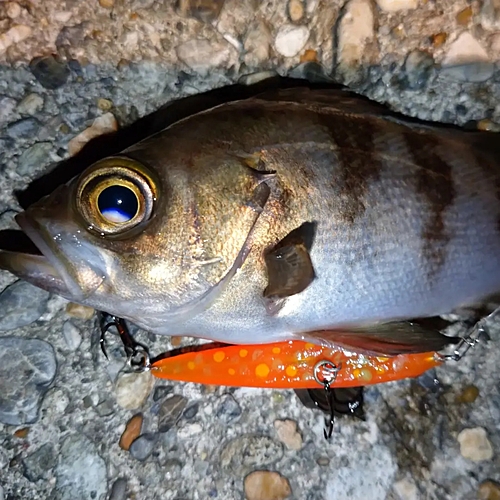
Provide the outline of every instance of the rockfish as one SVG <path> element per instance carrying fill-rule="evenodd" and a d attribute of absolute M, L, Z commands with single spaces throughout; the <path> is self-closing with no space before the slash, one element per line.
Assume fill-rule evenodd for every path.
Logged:
<path fill-rule="evenodd" d="M 120 153 L 91 164 L 82 174 L 15 217 L 17 222 L 43 255 L 0 251 L 0 266 L 33 284 L 71 300 L 126 319 L 156 334 L 192 336 L 233 344 L 259 344 L 296 340 L 343 346 L 385 355 L 439 350 L 452 339 L 411 320 L 442 315 L 471 304 L 477 304 L 500 291 L 500 139 L 496 134 L 430 125 L 401 117 L 374 103 L 340 90 L 311 90 L 302 88 L 270 93 L 220 105 L 177 122 Z"/>

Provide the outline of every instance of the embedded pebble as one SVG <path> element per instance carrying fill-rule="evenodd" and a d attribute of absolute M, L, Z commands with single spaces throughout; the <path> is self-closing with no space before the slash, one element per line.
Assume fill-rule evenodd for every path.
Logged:
<path fill-rule="evenodd" d="M 114 412 L 114 406 L 111 400 L 105 400 L 101 402 L 96 406 L 96 410 L 100 417 L 106 417 L 112 415 Z"/>
<path fill-rule="evenodd" d="M 32 29 L 28 26 L 24 25 L 15 25 L 6 32 L 0 35 L 0 54 L 6 51 L 10 46 L 21 42 L 30 37 L 32 33 Z"/>
<path fill-rule="evenodd" d="M 14 433 L 15 438 L 24 439 L 28 436 L 29 432 L 29 428 L 27 427 L 19 429 L 17 429 Z"/>
<path fill-rule="evenodd" d="M 202 426 L 198 423 L 190 423 L 192 424 L 187 424 L 179 428 L 178 433 L 179 440 L 180 439 L 184 439 L 189 438 L 195 435 L 200 434 L 203 430 Z"/>
<path fill-rule="evenodd" d="M 65 84 L 69 76 L 70 71 L 66 64 L 57 59 L 53 55 L 38 57 L 33 59 L 30 63 L 29 67 L 32 73 L 42 86 L 47 89 L 56 89 Z"/>
<path fill-rule="evenodd" d="M 177 10 L 179 14 L 185 17 L 191 17 L 203 22 L 208 23 L 215 21 L 219 16 L 225 0 L 179 0 L 177 4 Z"/>
<path fill-rule="evenodd" d="M 82 336 L 80 330 L 74 325 L 70 321 L 66 321 L 63 325 L 63 335 L 67 345 L 70 350 L 74 351 L 78 349 L 81 344 L 82 340 Z"/>
<path fill-rule="evenodd" d="M 12 116 L 17 104 L 15 100 L 9 97 L 0 97 L 0 125 L 8 122 Z"/>
<path fill-rule="evenodd" d="M 246 498 L 248 500 L 282 500 L 289 497 L 292 493 L 288 479 L 276 472 L 266 471 L 255 471 L 246 476 L 244 482 L 244 487 Z"/>
<path fill-rule="evenodd" d="M 111 100 L 102 98 L 99 98 L 97 101 L 97 105 L 100 110 L 107 112 L 111 110 L 113 106 L 113 102 Z"/>
<path fill-rule="evenodd" d="M 11 425 L 17 425 L 30 424 L 37 421 L 40 404 L 43 396 L 47 391 L 55 377 L 57 365 L 53 347 L 45 341 L 36 339 L 25 339 L 17 337 L 2 337 L 0 341 L 0 388 L 0 422 Z"/>
<path fill-rule="evenodd" d="M 494 67 L 486 51 L 480 43 L 468 32 L 464 32 L 450 46 L 442 62 L 441 75 L 447 77 L 460 81 L 477 82 L 481 82 L 489 79 L 493 75 Z"/>
<path fill-rule="evenodd" d="M 141 373 L 120 373 L 116 382 L 115 387 L 116 403 L 124 409 L 133 410 L 137 409 L 143 405 L 150 393 L 154 385 L 154 377 L 148 372 Z"/>
<path fill-rule="evenodd" d="M 355 70 L 359 67 L 362 62 L 370 59 L 369 54 L 368 45 L 374 43 L 375 31 L 375 18 L 372 4 L 370 0 L 350 0 L 347 4 L 345 8 L 344 14 L 338 24 L 337 33 L 338 42 L 337 55 L 338 70 L 343 74 L 347 83 L 356 78 Z"/>
<path fill-rule="evenodd" d="M 378 7 L 382 10 L 386 12 L 395 12 L 403 10 L 410 10 L 418 8 L 418 0 L 376 0 Z"/>
<path fill-rule="evenodd" d="M 40 111 L 43 107 L 44 103 L 44 99 L 39 95 L 35 93 L 30 93 L 21 100 L 16 109 L 20 114 L 24 114 L 33 115 Z"/>
<path fill-rule="evenodd" d="M 484 428 L 478 427 L 476 428 L 471 428 L 462 430 L 457 437 L 457 439 L 460 445 L 460 452 L 462 456 L 475 462 L 490 460 L 493 456 L 493 450 Z"/>
<path fill-rule="evenodd" d="M 173 386 L 169 385 L 169 386 L 156 386 L 153 395 L 153 399 L 155 402 L 165 398 L 168 395 L 173 391 Z"/>
<path fill-rule="evenodd" d="M 397 496 L 398 500 L 419 500 L 419 492 L 417 487 L 415 483 L 412 479 L 404 478 L 394 483 L 393 488 Z"/>
<path fill-rule="evenodd" d="M 281 459 L 284 453 L 283 445 L 269 437 L 264 435 L 258 435 L 246 434 L 233 439 L 224 446 L 221 452 L 220 459 L 222 467 L 229 469 L 236 475 L 244 475 L 255 468 L 268 466 L 273 464 Z"/>
<path fill-rule="evenodd" d="M 107 113 L 95 119 L 91 126 L 69 141 L 68 146 L 68 151 L 71 157 L 75 155 L 91 140 L 98 136 L 118 130 L 118 123 L 115 117 L 112 113 Z"/>
<path fill-rule="evenodd" d="M 159 410 L 158 425 L 158 430 L 162 433 L 167 432 L 176 424 L 185 408 L 188 400 L 183 396 L 175 394 L 164 401 L 161 405 Z"/>
<path fill-rule="evenodd" d="M 434 66 L 434 60 L 432 55 L 425 51 L 416 50 L 409 53 L 404 64 L 404 80 L 408 89 L 413 90 L 420 90 L 424 88 L 429 80 Z"/>
<path fill-rule="evenodd" d="M 21 7 L 18 3 L 14 2 L 8 2 L 6 6 L 6 12 L 7 16 L 11 19 L 14 19 L 18 17 L 21 13 Z"/>
<path fill-rule="evenodd" d="M 199 403 L 194 403 L 186 408 L 183 413 L 182 417 L 187 420 L 192 420 L 197 414 L 199 410 Z"/>
<path fill-rule="evenodd" d="M 299 23 L 304 18 L 305 12 L 305 6 L 303 0 L 289 0 L 287 6 L 287 12 L 290 19 L 293 23 Z"/>
<path fill-rule="evenodd" d="M 223 66 L 228 67 L 236 63 L 237 57 L 236 49 L 229 43 L 225 41 L 213 42 L 203 38 L 191 40 L 177 46 L 176 51 L 178 58 L 187 66 L 202 76 L 207 76 L 210 69 Z"/>
<path fill-rule="evenodd" d="M 252 73 L 247 75 L 243 75 L 238 82 L 243 85 L 249 85 L 247 86 L 253 85 L 259 82 L 276 76 L 277 73 L 273 70 L 263 71 Z"/>
<path fill-rule="evenodd" d="M 131 445 L 136 438 L 140 435 L 142 427 L 143 422 L 143 418 L 142 414 L 136 414 L 128 421 L 120 439 L 119 444 L 120 448 L 124 450 L 128 451 Z"/>
<path fill-rule="evenodd" d="M 468 6 L 457 13 L 456 18 L 457 23 L 460 25 L 464 26 L 468 24 L 472 18 L 473 12 L 472 7 Z"/>
<path fill-rule="evenodd" d="M 287 24 L 280 27 L 275 39 L 275 48 L 278 53 L 285 57 L 293 57 L 299 54 L 300 51 L 305 47 L 310 35 L 309 29 L 305 26 L 296 26 Z"/>
<path fill-rule="evenodd" d="M 456 400 L 457 403 L 464 403 L 468 404 L 472 403 L 476 400 L 479 395 L 479 389 L 474 385 L 468 385 L 463 388 L 461 392 L 457 395 Z"/>
<path fill-rule="evenodd" d="M 39 319 L 46 311 L 47 305 L 50 295 L 49 293 L 22 280 L 18 280 L 3 290 L 0 294 L 0 331 L 6 331 L 11 330 L 29 325 Z"/>
<path fill-rule="evenodd" d="M 220 398 L 220 402 L 216 410 L 216 415 L 221 421 L 225 423 L 229 423 L 234 420 L 238 418 L 241 414 L 241 407 L 231 394 L 225 394 Z"/>
<path fill-rule="evenodd" d="M 6 132 L 8 136 L 14 139 L 32 139 L 37 133 L 40 127 L 40 124 L 38 120 L 34 118 L 25 118 L 7 125 Z"/>
<path fill-rule="evenodd" d="M 480 14 L 480 19 L 481 25 L 484 29 L 489 30 L 496 31 L 500 30 L 500 2 L 497 0 L 483 0 L 482 6 Z"/>
<path fill-rule="evenodd" d="M 500 483 L 492 480 L 486 480 L 479 485 L 477 496 L 477 500 L 500 500 Z"/>
<path fill-rule="evenodd" d="M 33 145 L 23 152 L 19 159 L 17 171 L 20 175 L 29 175 L 41 167 L 47 164 L 50 160 L 49 154 L 52 150 L 53 146 L 52 143 L 46 142 L 41 142 Z"/>
<path fill-rule="evenodd" d="M 55 469 L 57 496 L 57 500 L 91 499 L 89 498 L 99 499 L 103 498 L 107 490 L 107 486 L 106 463 L 97 452 L 95 444 L 86 437 L 78 434 L 67 437 L 62 444 L 59 454 L 59 460 Z"/>
<path fill-rule="evenodd" d="M 66 312 L 69 316 L 80 319 L 84 320 L 88 320 L 94 317 L 95 311 L 93 308 L 86 306 L 70 302 L 66 307 Z"/>
<path fill-rule="evenodd" d="M 129 449 L 130 454 L 137 460 L 141 461 L 145 461 L 149 457 L 153 451 L 159 439 L 158 434 L 154 433 L 145 433 L 134 440 L 131 445 Z"/>
<path fill-rule="evenodd" d="M 270 48 L 272 40 L 271 32 L 267 24 L 264 21 L 260 20 L 251 25 L 247 33 L 243 45 L 245 53 L 244 54 L 244 62 L 250 67 L 255 67 L 269 59 L 270 55 Z"/>
<path fill-rule="evenodd" d="M 283 420 L 274 420 L 274 426 L 278 436 L 279 440 L 284 443 L 286 447 L 290 450 L 298 450 L 302 448 L 302 437 L 297 429 L 297 422 L 289 419 Z"/>
<path fill-rule="evenodd" d="M 114 0 L 99 0 L 99 5 L 104 8 L 110 9 L 114 7 Z"/>
<path fill-rule="evenodd" d="M 22 460 L 24 469 L 23 474 L 29 481 L 34 482 L 43 479 L 46 475 L 57 463 L 57 454 L 54 445 L 50 443 L 44 444 L 34 452 Z"/>
<path fill-rule="evenodd" d="M 124 478 L 118 478 L 113 484 L 110 493 L 109 500 L 126 500 L 127 488 L 127 480 Z"/>

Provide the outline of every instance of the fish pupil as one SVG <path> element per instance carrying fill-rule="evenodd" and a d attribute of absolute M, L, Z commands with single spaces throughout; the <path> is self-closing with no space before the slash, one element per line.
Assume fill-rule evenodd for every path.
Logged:
<path fill-rule="evenodd" d="M 138 208 L 138 201 L 135 193 L 129 187 L 118 185 L 106 187 L 99 195 L 98 200 L 98 208 L 103 217 L 110 222 L 122 223 L 130 221 L 137 214 Z"/>

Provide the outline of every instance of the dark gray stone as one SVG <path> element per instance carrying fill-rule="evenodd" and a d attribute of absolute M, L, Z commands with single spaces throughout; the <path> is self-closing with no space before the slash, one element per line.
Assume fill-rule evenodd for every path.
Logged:
<path fill-rule="evenodd" d="M 6 132 L 8 136 L 14 139 L 28 139 L 32 138 L 37 135 L 37 133 L 40 127 L 40 122 L 36 119 L 31 117 L 29 118 L 24 118 L 16 121 L 8 125 L 6 129 Z"/>
<path fill-rule="evenodd" d="M 145 433 L 140 436 L 134 440 L 129 449 L 130 453 L 135 459 L 140 461 L 144 461 L 150 456 L 154 449 L 157 443 L 159 438 L 158 434 L 154 433 Z"/>
<path fill-rule="evenodd" d="M 55 499 L 60 500 L 91 499 L 100 500 L 104 500 L 107 489 L 106 463 L 98 453 L 94 444 L 84 436 L 80 435 L 74 435 L 67 438 L 62 444 L 59 458 L 59 462 L 56 468 L 56 492 Z"/>
<path fill-rule="evenodd" d="M 421 90 L 426 86 L 432 74 L 434 66 L 434 60 L 432 55 L 424 51 L 416 50 L 409 53 L 406 58 L 404 65 L 404 78 L 403 76 L 404 85 L 403 86 L 410 90 Z"/>
<path fill-rule="evenodd" d="M 171 393 L 173 389 L 173 388 L 172 384 L 167 386 L 157 386 L 154 391 L 153 398 L 155 402 L 160 400 L 164 398 Z"/>
<path fill-rule="evenodd" d="M 53 347 L 47 342 L 36 339 L 26 339 L 14 337 L 0 338 L 0 404 L 0 422 L 11 425 L 22 425 L 37 422 L 39 410 L 42 399 L 55 377 L 57 365 Z"/>
<path fill-rule="evenodd" d="M 46 473 L 52 469 L 57 464 L 57 457 L 55 448 L 50 442 L 43 445 L 33 453 L 25 458 L 22 463 L 23 463 L 24 469 L 23 474 L 29 481 L 34 482 L 44 478 Z"/>
<path fill-rule="evenodd" d="M 158 428 L 159 432 L 166 432 L 172 428 L 176 424 L 185 408 L 187 404 L 187 399 L 180 395 L 173 395 L 163 402 L 160 407 L 159 412 Z"/>
<path fill-rule="evenodd" d="M 31 173 L 42 165 L 48 163 L 48 156 L 52 148 L 52 144 L 47 142 L 39 142 L 24 151 L 19 160 L 17 171 L 20 175 L 27 175 Z"/>
<path fill-rule="evenodd" d="M 38 57 L 32 60 L 29 66 L 32 73 L 38 81 L 44 88 L 51 89 L 55 89 L 60 87 L 65 84 L 69 76 L 70 71 L 67 65 L 57 60 L 54 56 L 50 55 L 51 56 Z"/>
<path fill-rule="evenodd" d="M 217 417 L 225 423 L 228 423 L 238 418 L 241 414 L 241 408 L 233 396 L 229 394 L 225 394 L 220 398 L 220 402 L 216 410 Z"/>
<path fill-rule="evenodd" d="M 104 400 L 104 401 L 100 403 L 96 406 L 96 410 L 100 417 L 106 417 L 112 415 L 114 412 L 114 407 L 112 401 L 108 400 Z"/>
<path fill-rule="evenodd" d="M 112 488 L 110 493 L 109 500 L 126 500 L 127 484 L 127 480 L 124 478 L 118 478 L 113 484 Z"/>
<path fill-rule="evenodd" d="M 183 418 L 187 420 L 190 420 L 194 418 L 197 414 L 199 410 L 199 403 L 194 403 L 186 408 L 183 414 Z"/>
<path fill-rule="evenodd" d="M 5 288 L 0 294 L 0 331 L 7 331 L 26 326 L 32 323 L 38 319 L 45 313 L 47 304 L 50 294 L 47 292 L 24 281 L 20 280 Z"/>

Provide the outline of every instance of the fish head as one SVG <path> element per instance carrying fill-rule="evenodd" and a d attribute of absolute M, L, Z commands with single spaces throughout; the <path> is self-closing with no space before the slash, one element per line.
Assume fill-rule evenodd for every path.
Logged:
<path fill-rule="evenodd" d="M 236 156 L 224 154 L 199 154 L 195 151 L 171 153 L 148 143 L 127 153 L 103 159 L 90 166 L 79 176 L 16 216 L 17 223 L 38 248 L 42 256 L 0 251 L 0 267 L 35 285 L 74 301 L 136 322 L 140 325 L 153 330 L 155 324 L 175 324 L 211 306 L 243 263 L 250 250 L 252 232 L 269 194 L 269 187 L 263 182 L 264 176 Z"/>

